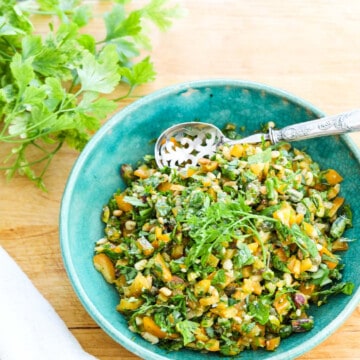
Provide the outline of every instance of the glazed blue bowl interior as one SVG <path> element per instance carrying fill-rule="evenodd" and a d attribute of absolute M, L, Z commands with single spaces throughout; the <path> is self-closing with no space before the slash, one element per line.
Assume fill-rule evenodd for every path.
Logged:
<path fill-rule="evenodd" d="M 60 218 L 60 239 L 64 264 L 75 291 L 88 312 L 104 331 L 124 347 L 144 359 L 189 359 L 195 356 L 199 359 L 224 359 L 224 355 L 202 354 L 186 350 L 168 353 L 129 331 L 125 319 L 115 309 L 120 299 L 115 289 L 104 281 L 101 274 L 94 269 L 92 262 L 94 243 L 103 237 L 103 225 L 100 219 L 101 208 L 116 190 L 125 186 L 119 175 L 120 165 L 124 163 L 136 164 L 143 156 L 154 152 L 154 140 L 167 128 L 177 123 L 197 120 L 216 124 L 220 128 L 230 122 L 246 127 L 245 135 L 251 134 L 266 122 L 273 121 L 279 127 L 320 117 L 323 113 L 310 104 L 286 92 L 256 83 L 226 80 L 212 80 L 176 85 L 154 93 L 137 101 L 118 113 L 101 128 L 88 144 L 75 163 L 67 183 L 62 202 Z M 355 282 L 355 290 L 352 296 L 339 295 L 331 298 L 327 305 L 310 310 L 316 319 L 313 331 L 294 335 L 284 340 L 275 352 L 257 351 L 247 351 L 234 358 L 249 359 L 292 359 L 306 352 L 321 342 L 336 329 L 354 310 L 359 302 L 360 268 L 359 264 L 360 241 L 354 241 L 344 256 L 345 267 L 343 280 Z M 321 167 L 337 169 L 343 175 L 342 194 L 353 209 L 353 227 L 346 232 L 347 237 L 360 239 L 360 193 L 358 189 L 360 181 L 360 158 L 359 151 L 348 136 L 320 138 L 294 143 L 295 147 L 306 150 Z"/>

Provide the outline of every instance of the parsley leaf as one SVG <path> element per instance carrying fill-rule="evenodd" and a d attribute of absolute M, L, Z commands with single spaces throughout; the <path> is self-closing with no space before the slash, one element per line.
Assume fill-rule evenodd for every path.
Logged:
<path fill-rule="evenodd" d="M 106 14 L 104 18 L 106 29 L 106 41 L 112 40 L 116 38 L 128 36 L 133 36 L 138 34 L 141 30 L 141 23 L 140 25 L 141 17 L 141 13 L 137 11 L 131 12 L 126 18 L 126 13 L 125 9 L 123 5 L 118 4 L 113 7 L 112 11 Z"/>
<path fill-rule="evenodd" d="M 217 271 L 214 277 L 211 282 L 212 285 L 217 285 L 225 283 L 226 279 L 225 269 L 221 269 Z"/>
<path fill-rule="evenodd" d="M 115 46 L 109 45 L 103 49 L 98 58 L 95 58 L 92 54 L 87 51 L 85 51 L 83 58 L 83 63 L 82 67 L 78 69 L 78 74 L 81 84 L 81 89 L 84 91 L 92 91 L 106 93 L 111 93 L 118 83 L 119 79 L 117 64 L 117 60 L 118 62 Z"/>
<path fill-rule="evenodd" d="M 261 300 L 254 301 L 248 304 L 249 313 L 253 316 L 254 316 L 254 319 L 262 325 L 264 325 L 268 322 L 270 314 L 270 307 L 266 304 L 260 299 Z"/>
<path fill-rule="evenodd" d="M 172 19 L 178 17 L 182 16 L 182 12 L 178 5 L 168 8 L 166 7 L 167 1 L 165 0 L 152 0 L 142 11 L 144 15 L 152 21 L 160 30 L 165 31 L 172 25 Z"/>
<path fill-rule="evenodd" d="M 118 106 L 116 102 L 128 97 L 136 87 L 154 80 L 156 75 L 153 64 L 149 56 L 145 54 L 143 59 L 133 61 L 145 50 L 151 49 L 151 42 L 147 34 L 149 24 L 153 24 L 161 30 L 167 29 L 174 18 L 178 16 L 178 7 L 167 7 L 168 0 L 151 0 L 139 8 L 129 11 L 126 6 L 131 0 L 114 0 L 109 3 L 109 11 L 105 14 L 100 14 L 106 31 L 103 39 L 95 39 L 92 33 L 81 30 L 93 17 L 92 8 L 81 0 L 38 0 L 31 2 L 18 2 L 14 0 L 0 0 L 0 76 L 2 80 L 0 87 L 0 143 L 5 142 L 14 145 L 0 161 L 4 164 L 0 168 L 10 180 L 16 173 L 26 176 L 45 191 L 45 186 L 42 179 L 50 163 L 64 144 L 81 151 L 93 134 Z M 50 21 L 48 35 L 38 35 L 31 18 L 32 13 L 42 16 L 52 16 L 56 18 L 56 27 Z M 113 101 L 103 97 L 104 94 L 113 94 L 120 84 L 128 90 Z"/>
<path fill-rule="evenodd" d="M 156 75 L 153 64 L 150 60 L 150 57 L 147 57 L 132 67 L 124 67 L 120 68 L 119 72 L 128 82 L 132 86 L 141 85 L 154 80 Z"/>
<path fill-rule="evenodd" d="M 194 332 L 199 326 L 199 324 L 195 322 L 189 320 L 185 320 L 178 322 L 176 325 L 176 330 L 182 334 L 183 338 L 184 345 L 186 345 L 191 342 L 195 340 Z"/>
<path fill-rule="evenodd" d="M 249 249 L 249 247 L 244 243 L 238 243 L 237 246 L 238 250 L 233 258 L 233 262 L 235 266 L 235 267 L 240 268 L 244 266 L 251 265 L 254 261 L 254 257 Z"/>

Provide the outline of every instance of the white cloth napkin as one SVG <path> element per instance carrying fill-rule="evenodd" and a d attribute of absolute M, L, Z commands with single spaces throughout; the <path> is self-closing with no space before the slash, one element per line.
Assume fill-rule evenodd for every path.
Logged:
<path fill-rule="evenodd" d="M 38 291 L 29 279 L 15 262 L 4 249 L 0 245 L 0 360 L 96 360 L 96 358 L 84 351 L 76 339 L 68 329 L 63 321 L 58 315 L 49 303 Z"/>

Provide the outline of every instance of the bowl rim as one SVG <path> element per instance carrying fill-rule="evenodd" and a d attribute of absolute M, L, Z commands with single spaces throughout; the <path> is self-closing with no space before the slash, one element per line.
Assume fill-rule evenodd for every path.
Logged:
<path fill-rule="evenodd" d="M 283 97 L 292 102 L 308 109 L 320 117 L 325 116 L 324 112 L 310 102 L 285 90 L 262 83 L 253 81 L 223 78 L 202 80 L 194 80 L 170 85 L 146 95 L 121 109 L 102 125 L 87 144 L 75 161 L 67 179 L 61 201 L 59 215 L 59 235 L 61 255 L 68 278 L 79 300 L 88 313 L 102 329 L 106 333 L 122 346 L 136 355 L 145 359 L 160 360 L 167 360 L 168 358 L 143 347 L 124 335 L 98 311 L 89 297 L 77 273 L 75 265 L 70 255 L 70 240 L 67 235 L 68 224 L 66 210 L 70 206 L 76 180 L 86 159 L 96 145 L 108 131 L 124 117 L 146 104 L 170 94 L 174 94 L 194 88 L 201 88 L 219 86 L 230 86 L 245 87 L 254 90 L 265 91 L 270 94 Z M 352 296 L 347 305 L 331 323 L 316 333 L 313 337 L 294 348 L 281 354 L 272 353 L 268 360 L 285 360 L 292 359 L 309 351 L 318 345 L 338 329 L 354 311 L 360 302 L 360 287 Z M 340 135 L 360 164 L 360 150 L 348 134 Z"/>

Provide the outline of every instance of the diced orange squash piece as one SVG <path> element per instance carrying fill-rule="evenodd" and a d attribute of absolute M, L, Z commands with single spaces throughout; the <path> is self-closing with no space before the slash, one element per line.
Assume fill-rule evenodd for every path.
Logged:
<path fill-rule="evenodd" d="M 331 270 L 335 269 L 338 264 L 338 260 L 334 258 L 335 259 L 329 260 L 324 261 L 324 262 L 330 270 Z"/>
<path fill-rule="evenodd" d="M 305 295 L 307 296 L 311 296 L 315 290 L 316 286 L 313 284 L 306 284 L 302 283 L 299 288 L 299 291 Z"/>
<path fill-rule="evenodd" d="M 182 178 L 184 179 L 192 177 L 193 175 L 197 173 L 197 169 L 195 168 L 188 168 L 184 171 L 181 171 L 179 174 L 181 177 Z"/>
<path fill-rule="evenodd" d="M 227 248 L 224 255 L 223 254 L 222 262 L 223 262 L 228 259 L 232 259 L 234 256 L 236 252 L 236 250 L 231 248 Z"/>
<path fill-rule="evenodd" d="M 241 270 L 243 278 L 247 278 L 251 276 L 252 272 L 252 266 L 250 265 L 246 266 L 244 266 Z"/>
<path fill-rule="evenodd" d="M 162 231 L 162 229 L 158 226 L 156 226 L 155 229 L 155 236 L 157 239 L 160 235 L 161 237 Z"/>
<path fill-rule="evenodd" d="M 243 280 L 242 291 L 249 294 L 254 293 L 258 295 L 260 295 L 262 292 L 262 287 L 259 281 L 254 280 L 250 278 L 246 278 Z"/>
<path fill-rule="evenodd" d="M 162 232 L 162 228 L 158 226 L 155 229 L 155 236 L 157 240 L 161 241 L 166 243 L 170 241 L 170 234 L 163 234 Z"/>
<path fill-rule="evenodd" d="M 194 332 L 195 338 L 199 341 L 206 342 L 210 339 L 209 338 L 206 334 L 206 332 L 204 328 L 200 326 Z"/>
<path fill-rule="evenodd" d="M 171 185 L 173 185 L 169 182 L 163 182 L 159 184 L 157 188 L 160 191 L 164 191 L 162 192 L 169 191 L 171 189 Z"/>
<path fill-rule="evenodd" d="M 200 305 L 206 307 L 204 306 L 209 306 L 215 304 L 219 302 L 219 295 L 218 291 L 214 288 L 211 288 L 210 286 L 209 290 L 210 296 L 204 297 L 199 300 Z"/>
<path fill-rule="evenodd" d="M 261 295 L 263 288 L 259 281 L 254 281 L 253 284 L 253 292 L 257 295 Z"/>
<path fill-rule="evenodd" d="M 251 348 L 254 350 L 257 350 L 259 348 L 264 348 L 266 344 L 266 339 L 262 336 L 255 336 L 252 340 L 251 344 Z"/>
<path fill-rule="evenodd" d="M 220 349 L 220 341 L 216 339 L 210 339 L 205 345 L 206 350 L 213 352 L 219 351 Z"/>
<path fill-rule="evenodd" d="M 216 200 L 217 198 L 217 194 L 215 190 L 213 189 L 215 188 L 210 187 L 207 191 L 207 192 L 213 200 Z"/>
<path fill-rule="evenodd" d="M 207 279 L 205 279 L 198 281 L 194 286 L 194 292 L 195 296 L 203 296 L 208 293 L 209 289 L 211 285 L 211 280 Z"/>
<path fill-rule="evenodd" d="M 299 225 L 303 222 L 304 216 L 304 214 L 300 213 L 296 213 L 295 217 L 294 222 Z"/>
<path fill-rule="evenodd" d="M 108 283 L 113 283 L 115 279 L 115 268 L 112 262 L 109 257 L 105 254 L 103 253 L 98 253 L 100 254 L 96 254 L 93 258 L 94 267 L 100 272 Z"/>
<path fill-rule="evenodd" d="M 244 152 L 244 148 L 242 144 L 234 144 L 230 149 L 230 155 L 234 157 L 239 158 L 244 155 L 245 151 Z"/>
<path fill-rule="evenodd" d="M 139 168 L 134 171 L 134 175 L 142 179 L 145 179 L 149 177 L 150 175 L 150 170 L 147 165 L 141 165 Z"/>
<path fill-rule="evenodd" d="M 171 271 L 169 270 L 168 266 L 165 261 L 163 257 L 160 253 L 157 253 L 155 257 L 154 256 L 155 272 L 164 282 L 168 282 L 171 281 L 172 277 Z"/>
<path fill-rule="evenodd" d="M 273 251 L 276 254 L 280 261 L 285 262 L 288 260 L 288 256 L 286 254 L 285 250 L 282 248 L 278 248 Z"/>
<path fill-rule="evenodd" d="M 275 299 L 273 304 L 276 310 L 279 315 L 283 315 L 287 314 L 291 307 L 291 304 L 288 298 L 287 294 L 282 294 L 278 296 Z"/>
<path fill-rule="evenodd" d="M 248 297 L 248 294 L 243 292 L 242 289 L 237 289 L 234 294 L 233 293 L 231 297 L 236 300 L 240 301 L 245 300 L 246 297 Z"/>
<path fill-rule="evenodd" d="M 171 186 L 170 190 L 173 191 L 182 191 L 186 188 L 182 185 L 178 184 L 171 184 Z"/>
<path fill-rule="evenodd" d="M 250 167 L 251 172 L 257 176 L 259 178 L 261 178 L 263 171 L 265 166 L 264 163 L 253 163 L 255 164 L 251 164 Z"/>
<path fill-rule="evenodd" d="M 327 170 L 324 176 L 324 177 L 329 185 L 335 185 L 339 183 L 343 180 L 342 176 L 335 170 L 334 169 L 330 169 L 328 170 Z"/>
<path fill-rule="evenodd" d="M 142 318 L 143 322 L 143 327 L 144 331 L 149 333 L 157 337 L 158 338 L 163 339 L 167 337 L 167 333 L 162 330 L 161 329 L 155 322 L 152 318 L 148 316 L 145 316 Z"/>
<path fill-rule="evenodd" d="M 206 172 L 212 172 L 217 169 L 218 165 L 219 165 L 217 161 L 213 161 L 205 158 L 202 158 L 198 160 L 198 162 L 200 165 L 201 171 Z"/>
<path fill-rule="evenodd" d="M 114 282 L 114 283 L 118 288 L 126 286 L 126 279 L 125 275 L 121 274 Z"/>
<path fill-rule="evenodd" d="M 338 239 L 332 243 L 332 251 L 344 251 L 348 250 L 349 246 L 347 242 L 346 241 L 342 241 L 339 239 Z"/>
<path fill-rule="evenodd" d="M 158 237 L 158 241 L 159 240 L 166 243 L 170 241 L 170 234 L 166 233 L 167 234 L 162 234 Z"/>
<path fill-rule="evenodd" d="M 280 343 L 280 337 L 276 337 L 266 340 L 266 350 L 271 351 L 275 350 L 279 345 Z"/>
<path fill-rule="evenodd" d="M 218 298 L 217 300 L 216 298 L 212 296 L 207 296 L 209 297 L 201 298 L 199 301 L 200 305 L 204 307 L 212 305 L 217 303 L 218 302 Z"/>
<path fill-rule="evenodd" d="M 142 294 L 143 290 L 150 290 L 152 285 L 150 280 L 146 277 L 139 271 L 130 286 L 126 288 L 125 294 L 129 297 L 133 296 L 134 297 L 138 297 Z"/>
<path fill-rule="evenodd" d="M 181 258 L 184 254 L 184 244 L 177 244 L 173 246 L 171 250 L 171 258 L 173 259 L 177 259 Z"/>
<path fill-rule="evenodd" d="M 254 243 L 251 243 L 247 245 L 252 254 L 256 253 L 257 249 L 258 251 L 259 245 L 257 242 L 252 242 Z"/>
<path fill-rule="evenodd" d="M 290 271 L 290 272 L 296 276 L 300 275 L 301 271 L 301 261 L 294 255 L 290 257 L 288 262 L 287 267 Z"/>
<path fill-rule="evenodd" d="M 311 224 L 304 221 L 302 224 L 303 229 L 308 236 L 312 238 L 316 238 L 318 237 L 318 233 L 314 226 Z"/>
<path fill-rule="evenodd" d="M 328 188 L 327 195 L 327 199 L 330 200 L 334 199 L 339 193 L 340 189 L 340 184 L 337 184 L 333 186 L 329 189 Z"/>
<path fill-rule="evenodd" d="M 313 265 L 311 260 L 309 259 L 311 258 L 307 258 L 302 260 L 301 261 L 300 269 L 301 273 L 307 271 L 311 269 Z"/>
<path fill-rule="evenodd" d="M 115 195 L 115 199 L 118 206 L 120 210 L 127 212 L 132 210 L 132 205 L 124 200 L 125 196 L 126 196 L 125 193 L 123 193 L 119 195 Z"/>
<path fill-rule="evenodd" d="M 160 184 L 159 185 L 157 189 L 160 191 L 180 191 L 184 190 L 184 186 L 179 184 L 173 184 L 169 182 L 164 182 Z"/>
<path fill-rule="evenodd" d="M 336 197 L 333 201 L 333 205 L 329 211 L 328 214 L 329 218 L 330 217 L 334 216 L 342 205 L 343 205 L 344 201 L 344 198 L 340 197 Z"/>
<path fill-rule="evenodd" d="M 116 306 L 117 311 L 121 312 L 132 311 L 137 309 L 143 304 L 143 300 L 141 299 L 136 299 L 134 298 L 128 299 L 122 298 L 124 299 L 121 299 L 119 304 Z"/>
<path fill-rule="evenodd" d="M 329 260 L 325 260 L 324 262 L 330 270 L 335 269 L 338 264 L 339 261 L 335 255 L 329 250 L 328 250 L 324 245 L 320 251 L 320 255 L 325 254 L 330 258 Z"/>
<path fill-rule="evenodd" d="M 273 214 L 273 218 L 277 219 L 278 220 L 284 225 L 290 227 L 296 222 L 296 213 L 289 203 L 285 202 L 284 202 L 281 207 L 280 209 L 276 210 Z"/>
<path fill-rule="evenodd" d="M 217 267 L 218 263 L 219 263 L 220 259 L 215 256 L 216 255 L 210 254 L 207 260 L 207 264 L 210 266 L 215 267 Z"/>
<path fill-rule="evenodd" d="M 217 307 L 211 309 L 210 311 L 215 314 L 223 318 L 227 318 L 228 319 L 237 316 L 238 310 L 233 306 L 227 306 L 227 304 L 223 303 L 219 303 Z"/>
<path fill-rule="evenodd" d="M 179 335 L 174 333 L 175 334 L 170 334 L 161 330 L 160 326 L 158 326 L 155 322 L 152 317 L 148 316 L 144 316 L 142 319 L 143 322 L 142 325 L 144 331 L 149 333 L 157 337 L 162 339 L 164 338 L 175 339 L 179 337 Z"/>

